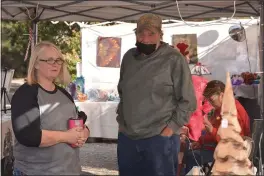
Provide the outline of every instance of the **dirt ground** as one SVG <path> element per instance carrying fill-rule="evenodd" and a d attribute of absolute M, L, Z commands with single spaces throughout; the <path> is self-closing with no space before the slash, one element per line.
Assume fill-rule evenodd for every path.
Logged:
<path fill-rule="evenodd" d="M 116 148 L 116 144 L 98 143 L 87 143 L 81 149 L 80 156 L 83 174 L 84 175 L 118 175 L 117 159 Z"/>

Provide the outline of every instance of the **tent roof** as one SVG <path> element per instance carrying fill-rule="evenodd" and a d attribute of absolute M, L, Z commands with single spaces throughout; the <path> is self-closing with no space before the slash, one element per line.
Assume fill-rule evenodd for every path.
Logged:
<path fill-rule="evenodd" d="M 16 1 L 2 0 L 2 5 L 1 9 L 2 15 L 2 19 L 17 20 L 29 20 L 30 15 L 32 20 L 36 17 L 37 20 L 62 21 L 129 21 L 138 19 L 142 13 L 154 13 L 159 15 L 164 19 L 180 19 L 179 12 L 175 0 L 161 0 L 157 1 L 143 0 L 139 1 L 131 0 L 121 0 L 117 1 L 109 0 L 105 1 L 99 0 L 86 0 L 50 1 L 34 1 L 18 0 Z M 230 0 L 178 0 L 179 8 L 183 19 L 205 18 L 220 17 L 231 17 L 234 11 L 234 1 Z M 260 10 L 259 0 L 236 0 L 236 10 L 235 17 L 259 16 L 259 8 Z M 38 16 L 34 15 L 36 11 Z"/>

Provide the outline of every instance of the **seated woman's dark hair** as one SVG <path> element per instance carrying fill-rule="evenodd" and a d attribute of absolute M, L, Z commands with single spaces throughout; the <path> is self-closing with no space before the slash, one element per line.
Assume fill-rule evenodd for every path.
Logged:
<path fill-rule="evenodd" d="M 222 92 L 224 92 L 225 88 L 225 84 L 222 82 L 218 80 L 213 80 L 209 82 L 208 81 L 206 88 L 204 90 L 203 94 L 205 98 L 209 98 L 213 95 L 218 94 L 218 95 Z"/>

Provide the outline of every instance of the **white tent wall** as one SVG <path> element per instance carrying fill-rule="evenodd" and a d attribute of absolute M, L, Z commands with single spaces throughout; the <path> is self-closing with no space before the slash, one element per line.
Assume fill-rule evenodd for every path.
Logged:
<path fill-rule="evenodd" d="M 244 20 L 233 20 L 226 23 L 211 23 L 208 25 L 204 25 L 207 23 L 187 23 L 190 24 L 198 24 L 201 26 L 187 26 L 183 23 L 163 24 L 163 30 L 164 34 L 163 39 L 166 43 L 172 44 L 172 35 L 179 34 L 197 34 L 198 44 L 198 55 L 199 61 L 207 66 L 212 73 L 209 77 L 209 79 L 216 79 L 225 81 L 225 77 L 226 71 L 230 71 L 232 73 L 240 73 L 246 71 L 250 71 L 247 56 L 246 41 L 239 43 L 234 41 L 229 37 L 228 30 L 231 25 L 242 23 L 246 29 L 247 38 L 251 67 L 251 71 L 258 71 L 258 38 L 259 28 L 257 24 L 259 20 L 242 19 Z M 82 73 L 86 81 L 86 89 L 92 88 L 109 89 L 115 88 L 119 79 L 119 68 L 96 67 L 97 42 L 98 37 L 121 37 L 121 59 L 127 50 L 135 46 L 136 39 L 133 30 L 136 26 L 136 24 L 128 23 L 124 23 L 111 26 L 102 26 L 86 27 L 82 28 Z"/>
<path fill-rule="evenodd" d="M 246 41 L 242 42 L 237 42 L 230 38 L 225 41 L 221 43 L 210 52 L 203 56 L 200 60 L 200 62 L 206 65 L 212 73 L 211 78 L 220 80 L 225 81 L 226 79 L 226 71 L 233 73 L 241 74 L 239 73 L 250 71 L 254 72 L 259 71 L 258 64 L 259 66 L 259 46 L 258 41 L 259 25 L 253 25 L 245 29 L 246 30 L 248 49 L 248 55 L 247 52 L 247 48 Z M 229 35 L 228 34 L 226 29 L 225 35 Z M 249 62 L 248 60 L 249 57 Z"/>
<path fill-rule="evenodd" d="M 83 28 L 82 31 L 82 73 L 85 79 L 86 87 L 87 88 L 92 86 L 98 88 L 98 87 L 103 88 L 115 88 L 119 79 L 120 69 L 118 68 L 96 67 L 97 44 L 98 37 L 121 37 L 121 59 L 126 51 L 133 47 L 135 44 L 135 36 L 133 30 L 136 26 L 135 24 L 123 23 L 125 24 L 119 24 L 111 26 L 98 26 L 87 28 Z"/>

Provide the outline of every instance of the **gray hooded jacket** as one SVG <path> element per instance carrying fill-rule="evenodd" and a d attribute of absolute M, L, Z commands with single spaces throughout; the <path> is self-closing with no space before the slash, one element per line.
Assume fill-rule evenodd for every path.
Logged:
<path fill-rule="evenodd" d="M 178 133 L 180 128 L 184 125 L 188 123 L 191 113 L 196 110 L 196 99 L 193 86 L 189 67 L 187 62 L 183 56 L 175 49 L 163 42 L 160 47 L 153 53 L 147 56 L 139 54 L 135 47 L 126 52 L 123 58 L 120 71 L 120 79 L 118 85 L 118 90 L 120 98 L 120 102 L 117 109 L 117 121 L 119 125 L 119 130 L 132 139 L 142 139 L 154 136 L 159 135 L 166 126 L 170 127 L 175 133 Z"/>

